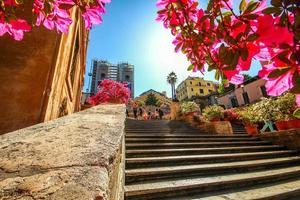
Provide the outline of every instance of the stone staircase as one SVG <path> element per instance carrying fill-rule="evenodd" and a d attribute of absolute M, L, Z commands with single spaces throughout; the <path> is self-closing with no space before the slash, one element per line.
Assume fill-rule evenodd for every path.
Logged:
<path fill-rule="evenodd" d="M 148 199 L 165 200 L 198 200 L 202 199 L 207 200 L 235 200 L 258 199 L 262 200 L 300 199 L 300 159 L 298 152 L 287 149 L 281 146 L 271 144 L 254 137 L 250 137 L 241 130 L 231 136 L 209 135 L 203 131 L 190 127 L 183 123 L 175 121 L 143 121 L 127 120 L 126 125 L 126 167 L 125 200 L 144 200 Z"/>

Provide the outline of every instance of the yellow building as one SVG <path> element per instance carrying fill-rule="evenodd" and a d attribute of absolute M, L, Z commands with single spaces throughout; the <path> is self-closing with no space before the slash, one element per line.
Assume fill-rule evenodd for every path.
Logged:
<path fill-rule="evenodd" d="M 179 101 L 190 99 L 193 97 L 201 97 L 206 96 L 212 93 L 217 91 L 217 83 L 210 81 L 204 80 L 203 78 L 197 77 L 188 77 L 188 78 L 181 82 L 176 89 L 176 96 Z"/>

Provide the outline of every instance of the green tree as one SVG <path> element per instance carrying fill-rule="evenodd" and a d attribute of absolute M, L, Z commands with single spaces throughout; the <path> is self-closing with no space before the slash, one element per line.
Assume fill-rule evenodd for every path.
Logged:
<path fill-rule="evenodd" d="M 244 81 L 252 79 L 253 77 L 247 74 L 243 74 L 244 78 Z"/>
<path fill-rule="evenodd" d="M 150 106 L 157 106 L 158 102 L 158 100 L 155 96 L 154 94 L 150 93 L 150 95 L 149 93 L 145 102 L 145 105 Z"/>

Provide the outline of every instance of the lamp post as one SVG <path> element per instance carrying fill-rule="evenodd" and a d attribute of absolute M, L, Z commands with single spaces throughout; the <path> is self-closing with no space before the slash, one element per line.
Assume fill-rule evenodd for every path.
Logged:
<path fill-rule="evenodd" d="M 89 78 L 89 82 L 87 92 L 89 89 L 90 94 L 91 92 L 91 79 L 92 73 L 90 73 L 92 72 L 88 73 Z"/>
<path fill-rule="evenodd" d="M 245 92 L 244 88 L 244 84 L 243 83 L 240 87 L 242 88 L 242 92 L 244 93 Z"/>

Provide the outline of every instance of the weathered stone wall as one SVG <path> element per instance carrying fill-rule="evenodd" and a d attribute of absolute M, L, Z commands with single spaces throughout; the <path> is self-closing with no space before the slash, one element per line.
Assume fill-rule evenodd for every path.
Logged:
<path fill-rule="evenodd" d="M 210 122 L 205 124 L 205 130 L 212 134 L 225 135 L 231 135 L 233 134 L 233 130 L 230 122 L 228 121 L 219 121 L 215 122 Z"/>
<path fill-rule="evenodd" d="M 287 148 L 300 151 L 300 129 L 296 129 L 292 130 L 287 130 L 275 132 L 272 132 L 260 134 L 258 136 L 263 140 L 269 141 L 275 144 L 276 144 L 288 147 Z"/>
<path fill-rule="evenodd" d="M 24 199 L 29 200 L 33 199 L 74 200 L 116 200 L 123 199 L 124 167 L 124 135 L 125 105 L 101 105 L 87 110 L 51 121 L 6 134 L 0 136 L 0 199 L 10 200 L 15 199 Z"/>

